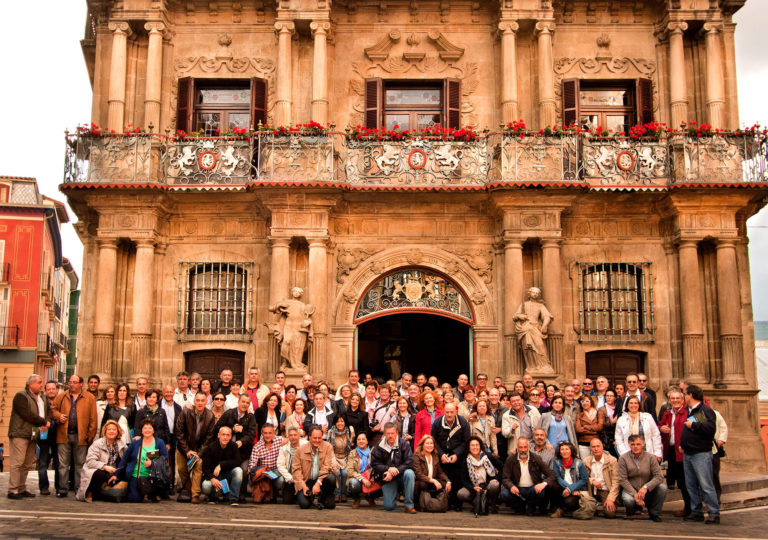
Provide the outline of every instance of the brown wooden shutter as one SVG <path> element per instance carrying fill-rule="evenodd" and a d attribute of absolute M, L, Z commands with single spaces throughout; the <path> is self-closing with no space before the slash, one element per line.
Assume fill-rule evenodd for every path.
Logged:
<path fill-rule="evenodd" d="M 653 122 L 653 101 L 652 82 L 650 79 L 638 78 L 636 81 L 636 95 L 637 117 L 637 124 L 642 125 L 648 123 Z"/>
<path fill-rule="evenodd" d="M 177 106 L 177 116 L 176 129 L 184 131 L 188 133 L 194 130 L 193 114 L 194 112 L 194 100 L 195 96 L 194 85 L 194 79 L 190 77 L 186 77 L 178 79 Z"/>
<path fill-rule="evenodd" d="M 444 87 L 443 94 L 444 100 L 443 111 L 443 121 L 444 127 L 459 129 L 461 125 L 461 80 L 449 78 L 444 80 Z"/>
<path fill-rule="evenodd" d="M 562 81 L 562 113 L 563 125 L 568 126 L 579 123 L 579 101 L 580 83 L 579 79 L 567 79 Z"/>
<path fill-rule="evenodd" d="M 382 124 L 382 112 L 383 86 L 381 78 L 369 78 L 365 80 L 365 93 L 364 97 L 365 105 L 365 127 L 371 129 L 378 129 Z"/>
<path fill-rule="evenodd" d="M 251 114 L 251 126 L 254 130 L 258 128 L 259 123 L 263 124 L 267 124 L 267 107 L 268 109 L 267 99 L 268 93 L 267 80 L 260 78 L 252 78 L 250 82 L 251 100 L 250 106 Z"/>

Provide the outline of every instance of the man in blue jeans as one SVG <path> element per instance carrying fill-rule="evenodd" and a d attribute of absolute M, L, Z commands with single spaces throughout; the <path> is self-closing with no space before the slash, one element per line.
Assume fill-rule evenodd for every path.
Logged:
<path fill-rule="evenodd" d="M 37 464 L 39 489 L 41 495 L 50 495 L 50 485 L 48 475 L 48 467 L 52 459 L 53 462 L 54 476 L 54 487 L 56 492 L 60 490 L 59 481 L 59 465 L 56 441 L 56 422 L 51 422 L 51 426 L 46 432 L 41 434 L 37 444 L 38 458 Z M 58 394 L 58 387 L 56 381 L 47 381 L 44 391 L 45 395 L 43 399 L 47 399 L 50 408 L 53 404 L 53 400 Z"/>
<path fill-rule="evenodd" d="M 218 432 L 218 442 L 212 442 L 205 447 L 201 453 L 203 479 L 201 491 L 212 500 L 220 493 L 227 496 L 231 506 L 238 506 L 240 490 L 243 477 L 239 448 L 232 440 L 232 429 L 227 426 L 221 426 Z M 226 480 L 228 487 L 221 483 Z"/>
<path fill-rule="evenodd" d="M 713 410 L 703 402 L 703 390 L 695 385 L 689 385 L 685 391 L 686 404 L 688 408 L 688 417 L 685 421 L 680 444 L 684 452 L 683 459 L 685 480 L 691 503 L 691 513 L 683 519 L 689 521 L 704 521 L 708 524 L 720 524 L 719 505 L 713 479 L 712 449 L 716 430 L 716 416 Z M 702 500 L 707 506 L 710 515 L 705 520 L 703 514 Z"/>
<path fill-rule="evenodd" d="M 384 509 L 390 511 L 396 509 L 396 500 L 398 492 L 398 488 L 402 487 L 404 494 L 405 513 L 416 513 L 414 506 L 413 496 L 415 481 L 415 475 L 413 469 L 413 454 L 409 443 L 398 436 L 397 428 L 394 423 L 389 422 L 384 425 L 384 437 L 371 452 L 371 458 L 374 475 L 381 480 Z"/>

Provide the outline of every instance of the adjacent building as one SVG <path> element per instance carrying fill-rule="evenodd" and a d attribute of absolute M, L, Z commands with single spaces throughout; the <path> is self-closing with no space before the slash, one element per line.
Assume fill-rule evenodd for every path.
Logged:
<path fill-rule="evenodd" d="M 250 364 L 261 367 L 266 378 L 285 365 L 292 381 L 306 371 L 338 383 L 353 366 L 383 377 L 421 370 L 451 381 L 461 372 L 499 374 L 511 384 L 527 370 L 538 378 L 563 382 L 570 377 L 603 374 L 614 380 L 641 369 L 659 392 L 682 377 L 699 384 L 732 425 L 728 465 L 752 470 L 765 467 L 759 427 L 746 220 L 763 206 L 767 184 L 765 134 L 739 129 L 733 15 L 745 0 L 659 0 L 647 2 L 587 2 L 571 0 L 418 1 L 283 0 L 246 3 L 157 0 L 90 0 L 83 50 L 94 92 L 91 124 L 67 136 L 67 164 L 62 189 L 79 220 L 76 227 L 85 247 L 77 371 L 98 373 L 108 380 L 133 380 L 142 374 L 161 384 L 186 368 L 214 377 L 226 366 L 241 378 Z M 524 305 L 530 287 L 540 288 L 546 312 L 536 300 Z M 522 351 L 519 337 L 529 337 L 535 351 Z M 536 333 L 551 314 L 544 338 Z"/>

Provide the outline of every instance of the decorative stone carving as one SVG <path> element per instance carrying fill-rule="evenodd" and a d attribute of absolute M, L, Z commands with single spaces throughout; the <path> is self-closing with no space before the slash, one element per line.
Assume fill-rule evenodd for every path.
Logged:
<path fill-rule="evenodd" d="M 411 249 L 406 255 L 406 259 L 409 264 L 416 265 L 422 262 L 423 258 L 423 253 L 418 249 Z"/>
<path fill-rule="evenodd" d="M 552 373 L 553 371 L 548 359 L 547 348 L 545 342 L 549 325 L 554 318 L 541 300 L 541 290 L 535 287 L 530 287 L 527 292 L 528 300 L 522 303 L 514 317 L 516 336 L 522 350 L 527 370 L 533 374 Z"/>
<path fill-rule="evenodd" d="M 372 255 L 381 250 L 361 248 L 339 248 L 337 256 L 337 274 L 336 278 L 338 283 L 343 283 L 350 272 L 356 269 L 361 263 Z"/>
<path fill-rule="evenodd" d="M 436 47 L 439 51 L 438 55 L 446 62 L 451 62 L 456 61 L 462 57 L 464 53 L 464 48 L 459 47 L 448 40 L 440 31 L 433 30 L 428 33 L 428 38 L 433 41 Z"/>
<path fill-rule="evenodd" d="M 460 269 L 460 265 L 458 262 L 454 261 L 449 261 L 445 266 L 445 270 L 448 275 L 453 275 L 457 273 Z"/>
<path fill-rule="evenodd" d="M 354 304 L 356 302 L 357 298 L 355 294 L 350 291 L 344 291 L 343 295 L 344 301 L 350 304 Z"/>
<path fill-rule="evenodd" d="M 393 45 L 399 41 L 401 37 L 400 30 L 393 30 L 387 34 L 373 46 L 365 48 L 365 54 L 372 62 L 377 62 L 386 60 Z"/>
<path fill-rule="evenodd" d="M 372 272 L 376 275 L 380 275 L 381 274 L 386 270 L 386 266 L 385 262 L 381 260 L 378 260 L 371 263 L 371 267 L 370 268 Z"/>
<path fill-rule="evenodd" d="M 463 260 L 482 277 L 485 283 L 491 283 L 492 279 L 493 251 L 485 248 L 478 248 L 470 250 L 457 252 L 454 253 Z"/>
<path fill-rule="evenodd" d="M 479 291 L 474 292 L 470 298 L 470 299 L 474 304 L 479 305 L 485 302 L 486 298 L 485 294 Z"/>
<path fill-rule="evenodd" d="M 275 314 L 275 320 L 270 323 L 265 323 L 271 336 L 279 343 L 280 351 L 281 368 L 289 368 L 306 372 L 307 366 L 303 359 L 304 353 L 313 339 L 313 334 L 311 317 L 315 311 L 315 307 L 310 304 L 306 304 L 300 300 L 303 294 L 303 289 L 295 287 L 291 289 L 291 298 L 285 299 L 269 307 L 269 311 Z"/>

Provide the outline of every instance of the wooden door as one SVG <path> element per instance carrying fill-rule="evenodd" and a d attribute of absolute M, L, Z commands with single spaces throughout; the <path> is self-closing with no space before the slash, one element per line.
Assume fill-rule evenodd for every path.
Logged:
<path fill-rule="evenodd" d="M 244 384 L 244 361 L 245 353 L 237 351 L 225 350 L 204 350 L 185 353 L 185 359 L 186 371 L 189 373 L 196 372 L 200 374 L 202 378 L 211 380 L 212 388 L 215 389 L 219 387 L 220 381 L 219 376 L 222 370 L 227 369 L 233 371 L 233 378 L 237 379 Z"/>
<path fill-rule="evenodd" d="M 586 375 L 594 381 L 597 376 L 605 376 L 608 380 L 611 387 L 617 382 L 623 382 L 629 373 L 644 371 L 644 361 L 645 353 L 633 351 L 598 351 L 587 353 L 586 358 Z"/>

